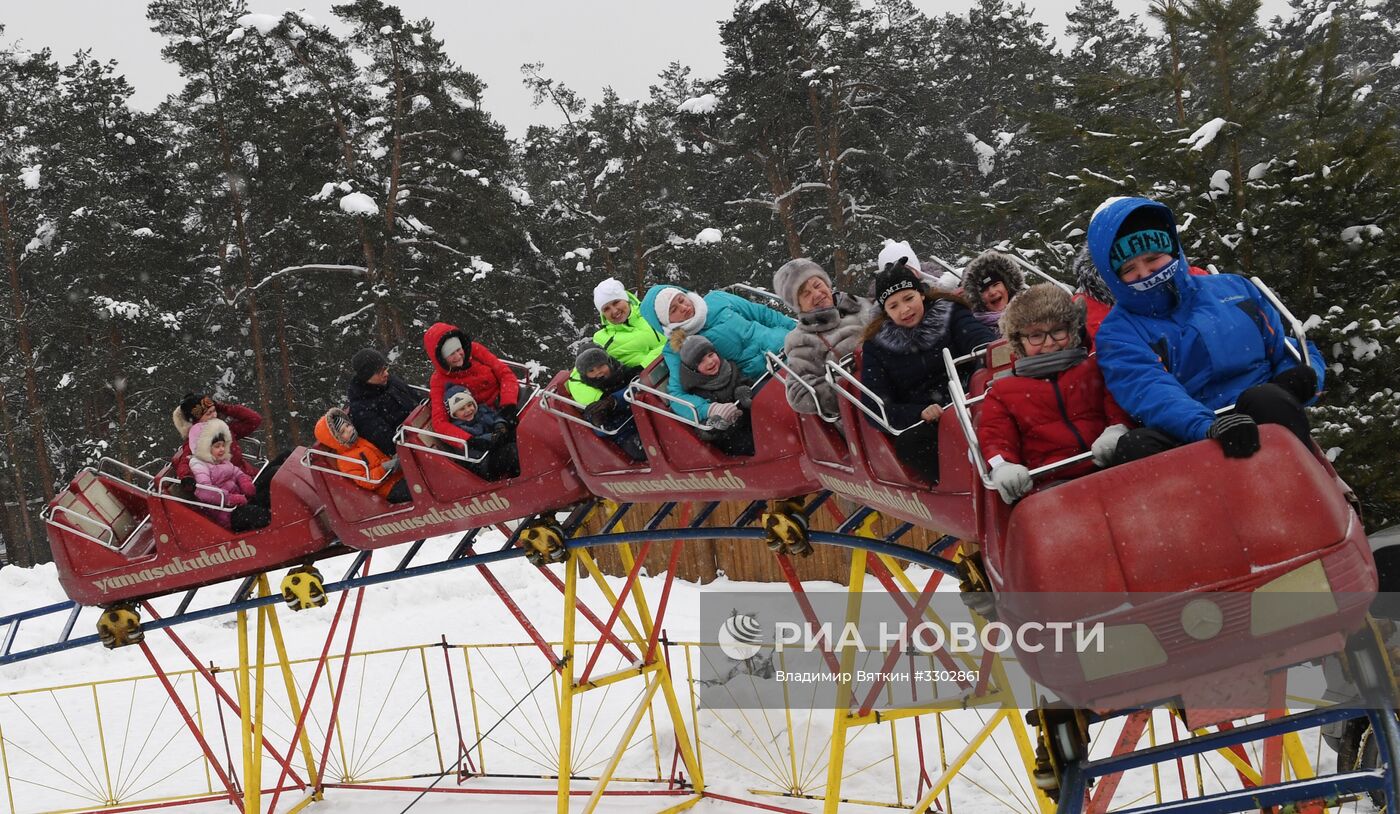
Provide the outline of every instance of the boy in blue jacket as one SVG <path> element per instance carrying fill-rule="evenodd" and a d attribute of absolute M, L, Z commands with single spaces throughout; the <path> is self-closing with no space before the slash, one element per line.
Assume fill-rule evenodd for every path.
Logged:
<path fill-rule="evenodd" d="M 1306 445 L 1311 441 L 1304 407 L 1320 396 L 1325 368 L 1319 350 L 1308 342 L 1305 365 L 1297 363 L 1279 312 L 1248 279 L 1230 274 L 1191 276 L 1170 208 L 1145 198 L 1113 198 L 1103 203 L 1090 221 L 1088 244 L 1093 262 L 1117 301 L 1100 327 L 1095 346 L 1105 381 L 1117 403 L 1144 425 L 1120 438 L 1116 451 L 1117 462 L 1134 460 L 1207 437 L 1218 441 L 1227 457 L 1246 458 L 1259 450 L 1258 423 L 1275 423 L 1287 428 Z M 1215 410 L 1234 404 L 1235 410 L 1217 417 Z"/>

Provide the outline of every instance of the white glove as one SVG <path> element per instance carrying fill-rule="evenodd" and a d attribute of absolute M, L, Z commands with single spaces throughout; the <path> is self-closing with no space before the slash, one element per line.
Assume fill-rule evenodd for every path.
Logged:
<path fill-rule="evenodd" d="M 708 419 L 710 423 L 718 428 L 726 428 L 733 425 L 740 417 L 740 410 L 736 403 L 716 403 L 709 406 Z"/>
<path fill-rule="evenodd" d="M 395 456 L 387 459 L 383 462 L 382 467 L 386 473 L 386 474 L 396 472 L 400 467 L 400 462 L 399 457 Z"/>
<path fill-rule="evenodd" d="M 1100 468 L 1107 468 L 1115 462 L 1117 445 L 1122 436 L 1128 432 L 1128 427 L 1121 424 L 1115 424 L 1107 427 L 1092 444 L 1091 448 L 1093 463 Z"/>
<path fill-rule="evenodd" d="M 1008 504 L 1012 504 L 1023 497 L 1032 489 L 1034 485 L 1027 468 L 1023 465 L 1011 463 L 1001 463 L 991 470 L 990 476 L 1002 499 Z"/>

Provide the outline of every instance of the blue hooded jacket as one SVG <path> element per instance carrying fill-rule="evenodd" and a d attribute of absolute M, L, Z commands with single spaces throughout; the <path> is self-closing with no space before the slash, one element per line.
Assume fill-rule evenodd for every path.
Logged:
<path fill-rule="evenodd" d="M 702 297 L 708 308 L 705 326 L 697 333 L 712 342 L 719 356 L 738 365 L 742 375 L 756 379 L 766 372 L 765 350 L 778 354 L 782 352 L 786 336 L 796 325 L 796 321 L 774 310 L 723 291 L 712 291 Z M 671 394 L 693 405 L 697 412 L 696 420 L 703 422 L 708 415 L 710 401 L 684 391 L 680 380 L 681 358 L 668 342 L 664 345 L 663 356 L 670 373 L 667 385 Z M 676 288 L 682 291 L 689 291 L 679 286 L 664 284 L 652 286 L 641 302 L 641 312 L 645 320 L 658 332 L 666 333 L 655 311 L 656 296 L 664 288 Z M 690 411 L 672 404 L 672 411 L 691 419 Z"/>
<path fill-rule="evenodd" d="M 1248 279 L 1232 274 L 1193 276 L 1176 234 L 1176 222 L 1168 206 L 1143 198 L 1117 198 L 1104 203 L 1091 219 L 1087 242 L 1097 270 L 1117 300 L 1095 338 L 1098 361 L 1109 390 L 1121 406 L 1140 422 L 1184 442 L 1202 440 L 1215 417 L 1214 410 L 1233 404 L 1245 389 L 1268 381 L 1297 365 L 1279 312 Z M 1122 282 L 1110 267 L 1110 253 L 1120 226 L 1131 213 L 1143 207 L 1158 207 L 1170 223 L 1176 251 L 1168 281 L 1144 291 Z M 1311 403 L 1321 391 L 1325 367 L 1318 349 L 1309 341 L 1307 354 L 1319 384 Z"/>

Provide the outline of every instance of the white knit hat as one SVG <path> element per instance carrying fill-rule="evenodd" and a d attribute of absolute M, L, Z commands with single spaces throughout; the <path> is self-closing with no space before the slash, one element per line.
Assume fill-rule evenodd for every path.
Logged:
<path fill-rule="evenodd" d="M 599 283 L 593 291 L 594 308 L 600 311 L 605 305 L 616 300 L 627 298 L 627 289 L 618 279 L 610 277 Z"/>
<path fill-rule="evenodd" d="M 669 329 L 670 325 L 669 315 L 672 302 L 677 296 L 683 296 L 685 292 L 675 287 L 668 286 L 661 289 L 653 300 L 654 308 L 658 322 Z"/>
<path fill-rule="evenodd" d="M 904 241 L 887 240 L 878 255 L 876 272 L 884 270 L 888 264 L 897 263 L 901 257 L 907 258 L 907 265 L 917 274 L 921 269 L 921 262 L 908 242 Z"/>

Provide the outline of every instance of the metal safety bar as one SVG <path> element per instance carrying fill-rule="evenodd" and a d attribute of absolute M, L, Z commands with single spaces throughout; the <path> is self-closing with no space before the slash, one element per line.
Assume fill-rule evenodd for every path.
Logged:
<path fill-rule="evenodd" d="M 551 403 L 556 400 L 575 409 L 581 414 L 585 408 L 581 403 L 569 397 L 551 391 L 540 389 L 539 394 L 539 407 L 545 412 L 560 418 L 588 428 L 602 435 L 614 436 L 635 419 L 630 416 L 615 429 L 609 430 L 592 423 L 578 415 L 574 415 L 558 408 Z"/>
<path fill-rule="evenodd" d="M 987 464 L 981 452 L 971 418 L 966 395 L 956 371 L 956 362 L 949 349 L 945 347 L 942 352 L 945 366 L 949 376 L 949 391 L 954 412 L 968 444 L 970 457 L 984 486 L 990 490 L 996 487 L 989 478 Z"/>
<path fill-rule="evenodd" d="M 342 455 L 325 450 L 308 447 L 300 462 L 306 468 L 375 485 L 381 484 L 393 474 L 387 470 L 384 475 L 378 479 L 372 479 L 368 464 L 365 460 Z M 313 455 L 351 463 L 359 466 L 364 472 L 364 476 L 316 464 L 311 461 Z"/>
<path fill-rule="evenodd" d="M 784 311 L 792 312 L 793 308 L 777 294 L 768 290 L 740 283 L 735 283 L 720 289 L 724 291 L 740 291 L 769 299 L 774 300 L 781 304 Z"/>
<path fill-rule="evenodd" d="M 1279 312 L 1282 318 L 1288 325 L 1298 343 L 1297 347 L 1285 342 L 1297 361 L 1301 364 L 1308 365 L 1307 352 L 1307 338 L 1304 326 L 1282 302 L 1271 288 L 1264 283 L 1257 275 L 1249 279 Z"/>
<path fill-rule="evenodd" d="M 669 393 L 644 384 L 638 379 L 629 384 L 624 393 L 624 398 L 628 403 L 699 430 L 709 430 L 708 426 L 699 422 L 698 409 L 692 404 Z M 690 411 L 694 418 L 688 418 L 673 411 L 665 408 L 650 404 L 637 398 L 637 393 L 645 393 L 650 394 L 670 403 L 682 406 Z"/>
<path fill-rule="evenodd" d="M 409 426 L 405 424 L 400 426 L 396 432 L 394 438 L 396 445 L 424 452 L 474 464 L 483 462 L 489 454 L 489 449 L 472 458 L 467 442 L 463 439 L 436 432 L 429 429 Z M 424 443 L 409 441 L 405 435 L 410 432 L 417 434 L 420 439 L 424 437 L 436 439 L 461 446 L 464 453 L 459 454 Z"/>
<path fill-rule="evenodd" d="M 108 524 L 82 513 L 60 505 L 55 504 L 45 508 L 40 517 L 45 523 L 96 543 L 117 552 L 121 548 L 117 543 L 115 530 Z M 108 536 L 110 540 L 103 540 L 93 536 L 75 527 L 57 522 L 53 514 L 61 512 L 65 518 L 71 518 L 83 523 L 87 523 L 98 528 Z"/>
<path fill-rule="evenodd" d="M 1015 253 L 1011 252 L 1003 252 L 1006 256 L 1011 258 L 1015 263 L 1027 271 L 1060 288 L 1070 294 L 1074 294 L 1074 288 L 1044 271 L 1038 266 L 1029 262 Z"/>
<path fill-rule="evenodd" d="M 224 500 L 225 493 L 216 487 L 196 483 L 195 491 L 203 490 L 216 492 L 219 496 L 219 501 L 217 505 L 200 501 L 188 499 L 169 493 L 168 487 L 181 485 L 179 479 L 167 476 L 161 479 L 158 485 L 159 489 L 152 494 L 159 498 L 187 504 L 198 508 L 209 509 L 225 512 L 231 512 L 234 507 L 227 505 Z"/>
<path fill-rule="evenodd" d="M 895 429 L 889 423 L 882 399 L 871 391 L 845 368 L 851 356 L 838 361 L 830 359 L 827 363 L 827 379 L 833 386 L 837 395 L 851 403 L 887 433 L 896 436 L 909 431 L 926 422 L 920 421 L 902 429 Z M 867 406 L 859 396 L 842 388 L 833 376 L 833 374 L 854 386 L 871 400 L 879 411 L 878 415 Z M 983 345 L 976 348 L 971 352 L 952 360 L 953 365 L 960 364 L 979 358 L 987 346 Z M 957 380 L 956 370 L 954 366 L 950 370 L 950 378 Z M 944 349 L 945 360 L 951 357 L 950 350 Z"/>
<path fill-rule="evenodd" d="M 839 413 L 834 416 L 829 416 L 821 410 L 821 401 L 814 386 L 790 367 L 783 358 L 769 351 L 765 351 L 767 374 L 778 379 L 777 370 L 783 371 L 786 375 L 784 382 L 795 382 L 809 393 L 817 410 L 815 414 L 825 422 L 834 424 L 839 422 L 840 418 Z M 825 379 L 830 384 L 830 378 Z"/>
<path fill-rule="evenodd" d="M 889 423 L 883 400 L 869 389 L 847 370 L 842 363 L 835 360 L 829 360 L 826 365 L 826 377 L 833 387 L 838 396 L 848 401 L 885 432 L 893 436 L 898 436 L 923 424 L 922 420 L 902 429 L 895 429 Z M 860 396 L 841 387 L 833 376 L 838 377 L 849 383 L 873 402 L 878 413 L 871 409 Z"/>
<path fill-rule="evenodd" d="M 124 478 L 125 482 L 148 494 L 155 485 L 155 476 L 141 469 L 134 467 L 114 458 L 104 456 L 100 458 L 97 465 L 92 471 L 101 472 L 104 465 L 114 466 L 126 474 L 139 476 L 144 479 L 148 485 L 144 487 Z"/>

